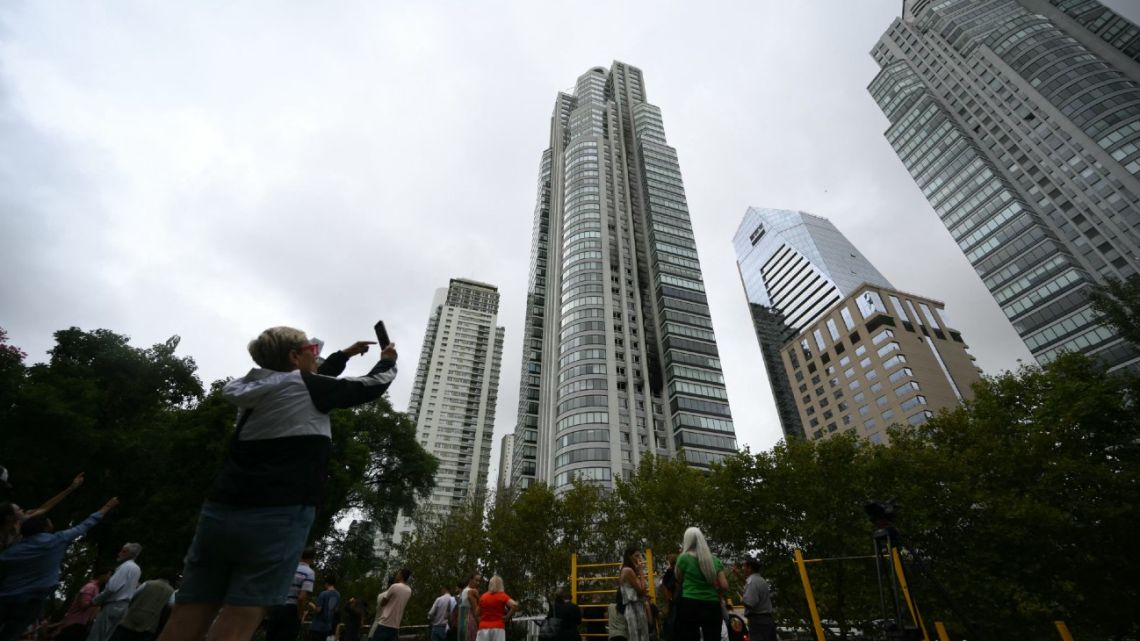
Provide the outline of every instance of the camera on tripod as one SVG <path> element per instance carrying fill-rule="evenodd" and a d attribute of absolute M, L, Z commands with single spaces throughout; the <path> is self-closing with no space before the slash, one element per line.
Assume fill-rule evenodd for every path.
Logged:
<path fill-rule="evenodd" d="M 874 542 L 876 571 L 879 583 L 880 599 L 884 620 L 888 622 L 886 633 L 886 641 L 909 641 L 923 638 L 923 631 L 917 628 L 922 625 L 918 618 L 915 605 L 906 589 L 906 580 L 898 550 L 902 548 L 898 531 L 894 524 L 900 508 L 894 498 L 885 500 L 868 502 L 864 506 L 864 510 L 874 527 L 872 538 Z M 909 626 L 906 622 L 900 596 L 905 598 L 916 627 Z M 893 603 L 893 617 L 889 617 L 884 583 L 889 584 Z"/>
<path fill-rule="evenodd" d="M 894 522 L 897 517 L 899 507 L 893 498 L 881 501 L 874 501 L 864 504 L 864 510 L 872 522 L 877 528 L 893 526 Z"/>

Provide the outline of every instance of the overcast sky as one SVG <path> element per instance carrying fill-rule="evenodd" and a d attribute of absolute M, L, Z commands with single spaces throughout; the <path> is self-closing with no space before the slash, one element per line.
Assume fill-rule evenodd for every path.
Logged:
<path fill-rule="evenodd" d="M 243 374 L 252 366 L 244 345 L 265 327 L 287 323 L 326 340 L 331 350 L 371 336 L 373 321 L 382 317 L 404 357 L 391 394 L 397 409 L 406 408 L 433 292 L 456 276 L 497 284 L 502 294 L 499 322 L 507 328 L 491 480 L 496 472 L 499 436 L 513 431 L 536 179 L 555 96 L 590 67 L 620 60 L 643 68 L 648 100 L 662 109 L 668 141 L 678 150 L 739 440 L 755 450 L 771 448 L 781 434 L 732 252 L 731 238 L 748 205 L 800 209 L 830 218 L 898 288 L 944 301 L 983 369 L 994 374 L 1031 357 L 882 136 L 887 122 L 865 89 L 878 69 L 867 53 L 900 10 L 900 0 L 705 3 L 675 2 L 223 2 L 186 3 L 2 0 L 0 12 L 0 323 L 33 362 L 46 360 L 53 332 L 64 327 L 105 328 L 129 335 L 138 347 L 181 335 L 181 353 L 195 357 L 204 381 Z M 348 373 L 364 372 L 372 356 L 354 362 Z"/>

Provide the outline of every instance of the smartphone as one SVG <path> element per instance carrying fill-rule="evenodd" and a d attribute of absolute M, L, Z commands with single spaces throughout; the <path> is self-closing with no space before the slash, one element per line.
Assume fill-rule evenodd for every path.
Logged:
<path fill-rule="evenodd" d="M 376 336 L 380 349 L 382 350 L 390 344 L 390 340 L 383 321 L 381 320 L 376 323 L 374 327 Z"/>

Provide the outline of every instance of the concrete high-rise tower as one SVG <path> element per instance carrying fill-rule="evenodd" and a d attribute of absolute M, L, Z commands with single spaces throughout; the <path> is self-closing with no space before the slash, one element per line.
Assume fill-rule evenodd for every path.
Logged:
<path fill-rule="evenodd" d="M 785 374 L 781 350 L 787 342 L 865 284 L 891 288 L 891 284 L 829 220 L 803 212 L 749 207 L 733 239 L 740 277 L 745 290 L 777 410 L 786 437 L 805 437 L 805 430 L 791 385 Z"/>
<path fill-rule="evenodd" d="M 922 424 L 942 409 L 951 409 L 973 397 L 972 385 L 982 378 L 961 334 L 949 320 L 941 302 L 868 283 L 859 287 L 784 345 L 782 354 L 783 376 L 795 389 L 794 401 L 807 439 L 822 439 L 837 433 L 852 432 L 874 443 L 887 442 L 892 424 Z"/>
<path fill-rule="evenodd" d="M 1125 279 L 1140 272 L 1140 29 L 1093 0 L 905 0 L 901 17 L 895 20 L 871 52 L 882 69 L 868 88 L 891 124 L 885 135 L 951 234 L 1037 360 L 1046 364 L 1064 350 L 1086 352 L 1117 368 L 1137 363 L 1140 358 L 1111 328 L 1098 323 L 1087 299 L 1090 288 L 1110 278 Z"/>
<path fill-rule="evenodd" d="M 659 108 L 647 102 L 641 69 L 615 61 L 610 69 L 595 67 L 579 77 L 573 93 L 560 93 L 555 101 L 549 143 L 540 165 L 524 338 L 518 421 L 513 441 L 512 482 L 524 487 L 537 478 L 563 490 L 576 479 L 610 485 L 615 477 L 629 475 L 645 455 L 683 456 L 692 465 L 704 466 L 736 451 L 736 441 L 676 152 L 666 141 Z"/>
<path fill-rule="evenodd" d="M 408 410 L 416 422 L 416 438 L 424 448 L 440 460 L 435 487 L 427 502 L 418 508 L 445 512 L 457 508 L 486 489 L 501 366 L 504 328 L 496 326 L 500 294 L 494 286 L 463 279 L 452 279 L 448 288 L 437 290 L 432 305 Z M 412 527 L 411 520 L 402 515 L 398 518 L 393 543 L 398 543 Z"/>

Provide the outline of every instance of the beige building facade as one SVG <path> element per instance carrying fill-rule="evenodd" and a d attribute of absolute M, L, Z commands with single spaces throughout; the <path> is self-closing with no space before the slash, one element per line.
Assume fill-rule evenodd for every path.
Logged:
<path fill-rule="evenodd" d="M 782 348 L 781 354 L 786 373 L 792 386 L 806 438 L 815 440 L 850 431 L 875 443 L 887 443 L 891 424 L 923 424 L 943 408 L 951 409 L 972 397 L 972 384 L 980 380 L 980 373 L 964 339 L 946 315 L 942 302 L 867 283 L 839 302 Z"/>

